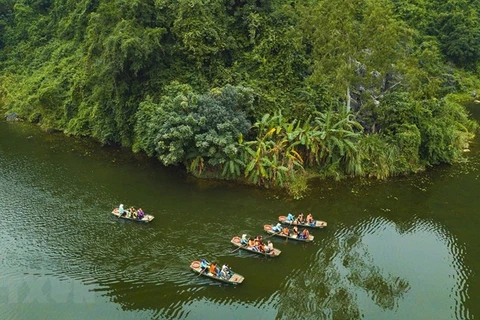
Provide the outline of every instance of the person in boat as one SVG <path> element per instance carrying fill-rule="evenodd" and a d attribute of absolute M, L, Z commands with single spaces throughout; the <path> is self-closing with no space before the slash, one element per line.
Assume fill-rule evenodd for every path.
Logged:
<path fill-rule="evenodd" d="M 307 229 L 303 229 L 301 233 L 299 234 L 298 238 L 301 239 L 309 239 L 309 231 Z"/>
<path fill-rule="evenodd" d="M 258 239 L 258 237 L 254 239 L 254 245 L 252 247 L 253 250 L 256 251 L 260 251 L 260 243 Z"/>
<path fill-rule="evenodd" d="M 212 275 L 217 276 L 218 276 L 219 272 L 219 270 L 217 266 L 217 263 L 216 262 L 212 262 L 214 263 L 210 264 L 209 269 L 210 273 L 212 273 Z"/>
<path fill-rule="evenodd" d="M 241 241 L 240 241 L 242 246 L 246 246 L 248 243 L 247 234 L 242 234 Z"/>
<path fill-rule="evenodd" d="M 314 225 L 315 220 L 314 220 L 312 215 L 310 212 L 307 216 L 307 223 L 311 225 Z"/>
<path fill-rule="evenodd" d="M 287 218 L 286 216 L 286 221 L 292 223 L 295 219 L 295 218 L 292 213 L 288 213 Z"/>
<path fill-rule="evenodd" d="M 266 247 L 265 245 L 265 253 L 269 253 L 274 252 L 274 249 L 273 244 L 270 240 L 267 243 Z"/>
<path fill-rule="evenodd" d="M 304 224 L 305 222 L 303 213 L 300 213 L 297 218 L 297 224 Z"/>
<path fill-rule="evenodd" d="M 126 211 L 125 213 L 124 205 L 122 204 L 120 204 L 118 209 L 119 215 L 120 216 L 121 216 L 125 215 Z"/>
<path fill-rule="evenodd" d="M 130 209 L 129 207 L 127 211 L 126 209 L 127 212 L 125 216 L 128 218 L 131 218 L 135 209 L 134 207 L 130 207 Z"/>
<path fill-rule="evenodd" d="M 272 228 L 272 232 L 273 231 L 277 233 L 282 231 L 282 227 L 281 223 L 277 223 L 277 225 L 276 225 Z"/>
<path fill-rule="evenodd" d="M 143 208 L 139 208 L 137 211 L 137 218 L 140 220 L 144 218 L 145 214 L 142 209 Z"/>
<path fill-rule="evenodd" d="M 256 243 L 257 241 L 256 245 L 258 249 L 259 252 L 265 252 L 265 247 L 263 241 L 263 237 L 260 235 L 259 234 L 256 238 Z"/>
<path fill-rule="evenodd" d="M 265 247 L 266 247 L 264 243 L 262 242 L 261 241 L 259 245 L 258 246 L 258 250 L 259 248 L 260 252 L 265 252 Z"/>
<path fill-rule="evenodd" d="M 255 246 L 255 242 L 253 238 L 250 238 L 248 242 L 248 247 L 253 248 Z"/>
<path fill-rule="evenodd" d="M 206 259 L 202 259 L 200 265 L 201 271 L 202 273 L 208 270 L 210 265 Z"/>
<path fill-rule="evenodd" d="M 221 272 L 222 277 L 225 279 L 230 279 L 233 274 L 233 273 L 229 267 L 228 264 L 224 264 L 222 267 Z"/>
<path fill-rule="evenodd" d="M 259 251 L 264 253 L 266 252 L 265 249 L 266 247 L 262 241 L 260 241 L 258 245 L 258 249 Z"/>
<path fill-rule="evenodd" d="M 297 226 L 295 225 L 293 228 L 292 233 L 293 231 L 293 234 L 298 236 L 299 235 L 299 231 Z"/>
<path fill-rule="evenodd" d="M 288 227 L 284 227 L 282 231 L 283 234 L 287 236 L 290 236 L 290 231 Z"/>
<path fill-rule="evenodd" d="M 303 232 L 303 236 L 304 234 L 305 239 L 309 239 L 309 233 L 308 229 L 304 229 Z"/>

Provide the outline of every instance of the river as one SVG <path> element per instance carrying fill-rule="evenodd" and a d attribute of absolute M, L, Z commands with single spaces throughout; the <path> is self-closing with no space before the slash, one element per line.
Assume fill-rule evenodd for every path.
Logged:
<path fill-rule="evenodd" d="M 191 178 L 176 168 L 164 168 L 157 161 L 121 148 L 103 147 L 87 139 L 67 137 L 60 133 L 45 133 L 32 124 L 0 122 L 0 204 L 2 211 L 0 222 L 0 319 L 343 319 L 476 319 L 480 317 L 480 306 L 476 302 L 480 294 L 480 255 L 478 235 L 480 198 L 480 138 L 474 140 L 466 163 L 432 168 L 416 175 L 383 181 L 359 179 L 339 182 L 318 181 L 313 184 L 307 197 L 301 200 L 291 200 L 274 191 Z M 310 231 L 316 237 L 313 243 L 297 243 L 272 237 L 273 244 L 283 252 L 278 258 L 269 259 L 242 251 L 230 252 L 235 248 L 230 243 L 232 236 L 247 233 L 252 235 L 263 234 L 263 224 L 275 222 L 279 214 L 312 212 L 315 217 L 328 222 L 328 228 Z M 245 282 L 236 287 L 215 282 L 190 271 L 189 262 L 203 257 L 227 264 L 245 277 Z M 156 218 L 150 224 L 140 224 L 118 219 L 109 212 L 120 203 L 141 207 Z M 472 109 L 476 118 L 480 120 L 480 111 Z"/>

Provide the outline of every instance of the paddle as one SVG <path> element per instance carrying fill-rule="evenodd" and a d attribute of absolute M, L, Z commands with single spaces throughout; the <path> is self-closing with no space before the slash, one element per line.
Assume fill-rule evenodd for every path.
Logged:
<path fill-rule="evenodd" d="M 240 244 L 240 246 L 237 246 L 239 247 L 230 252 L 231 253 L 233 253 L 237 251 L 246 245 L 242 244 Z M 247 238 L 249 238 L 250 237 L 247 233 Z"/>
<path fill-rule="evenodd" d="M 231 253 L 233 253 L 242 248 L 244 245 L 241 244 L 239 247 L 230 252 Z"/>
<path fill-rule="evenodd" d="M 266 239 L 268 239 L 272 237 L 281 233 L 281 231 L 274 231 L 272 227 L 272 230 L 271 230 L 273 233 L 269 236 L 265 238 L 264 237 L 264 241 Z"/>
<path fill-rule="evenodd" d="M 205 271 L 207 269 L 202 269 L 202 271 L 200 272 L 198 276 L 202 275 Z"/>
<path fill-rule="evenodd" d="M 275 233 L 271 235 L 264 238 L 264 239 L 268 239 L 278 234 L 280 232 L 275 232 Z"/>

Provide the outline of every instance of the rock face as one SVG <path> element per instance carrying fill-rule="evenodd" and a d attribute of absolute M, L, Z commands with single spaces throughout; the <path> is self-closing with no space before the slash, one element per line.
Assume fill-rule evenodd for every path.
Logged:
<path fill-rule="evenodd" d="M 14 113 L 7 113 L 5 118 L 6 118 L 7 121 L 21 121 L 21 120 L 18 116 L 18 114 L 13 112 Z"/>

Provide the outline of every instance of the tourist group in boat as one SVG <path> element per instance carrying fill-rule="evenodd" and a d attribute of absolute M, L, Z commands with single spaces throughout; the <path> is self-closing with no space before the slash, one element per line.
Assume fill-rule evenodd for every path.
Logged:
<path fill-rule="evenodd" d="M 297 217 L 295 217 L 292 213 L 288 213 L 288 215 L 286 216 L 279 216 L 279 221 L 283 223 L 286 223 L 292 225 L 296 225 L 305 227 L 310 228 L 322 228 L 327 226 L 327 223 L 325 221 L 317 220 L 314 219 L 311 213 L 308 214 L 305 218 L 303 213 L 299 213 Z"/>
<path fill-rule="evenodd" d="M 274 249 L 273 244 L 269 239 L 265 244 L 261 235 L 259 235 L 254 238 L 250 237 L 249 239 L 247 234 L 243 234 L 241 240 L 241 245 L 251 249 L 251 250 L 262 253 L 269 253 L 274 252 Z"/>
<path fill-rule="evenodd" d="M 112 210 L 112 214 L 113 214 L 119 218 L 136 221 L 143 222 L 149 222 L 154 219 L 154 216 L 146 214 L 143 210 L 142 208 L 136 208 L 132 206 L 127 209 L 125 209 L 123 204 L 120 204 L 118 208 L 114 208 L 113 212 Z"/>
<path fill-rule="evenodd" d="M 313 240 L 313 239 L 306 227 L 315 228 L 322 228 L 326 226 L 326 222 L 322 221 L 315 221 L 310 213 L 304 221 L 302 213 L 296 218 L 290 213 L 287 217 L 283 216 L 279 216 L 279 222 L 275 225 L 265 225 L 263 229 L 274 236 L 280 236 L 296 240 L 308 242 Z M 272 241 L 264 239 L 261 235 L 254 237 L 248 236 L 248 234 L 242 234 L 242 237 L 234 236 L 230 242 L 239 248 L 231 252 L 242 249 L 255 253 L 264 255 L 267 257 L 276 257 L 282 252 L 274 247 Z M 234 273 L 226 264 L 220 269 L 216 262 L 210 263 L 203 259 L 201 262 L 195 261 L 191 263 L 191 269 L 202 275 L 224 282 L 235 284 L 241 283 L 244 279 L 241 275 Z M 304 225 L 305 227 L 300 231 L 297 225 Z M 291 231 L 287 224 L 293 224 Z"/>
<path fill-rule="evenodd" d="M 288 216 L 278 216 L 278 223 L 270 225 L 264 225 L 264 230 L 272 236 L 267 237 L 275 236 L 284 237 L 289 239 L 307 242 L 313 241 L 314 237 L 310 233 L 307 228 L 322 228 L 327 226 L 326 221 L 315 220 L 310 212 L 306 217 L 300 212 L 296 218 L 292 213 L 288 213 Z M 205 259 L 201 259 L 201 261 L 194 261 L 190 264 L 190 268 L 198 274 L 227 283 L 234 284 L 238 284 L 243 282 L 244 278 L 243 276 L 235 272 L 225 263 L 221 267 L 215 261 L 210 262 Z M 264 239 L 261 235 L 253 237 L 243 233 L 241 237 L 234 236 L 230 242 L 235 245 L 240 249 L 263 255 L 267 257 L 276 257 L 280 255 L 281 251 L 274 247 L 272 241 Z M 142 208 L 136 208 L 132 206 L 127 209 L 121 204 L 111 212 L 118 217 L 130 220 L 148 222 L 153 220 L 153 216 L 145 214 Z M 298 226 L 302 227 L 301 231 Z"/>
<path fill-rule="evenodd" d="M 145 214 L 142 209 L 143 208 L 136 209 L 136 208 L 132 206 L 128 209 L 124 209 L 124 208 L 123 204 L 120 204 L 118 211 L 120 217 L 126 216 L 124 217 L 136 219 L 142 220 L 145 215 Z"/>
<path fill-rule="evenodd" d="M 299 231 L 298 226 L 295 225 L 291 230 L 286 226 L 282 226 L 281 222 L 276 224 L 272 229 L 272 231 L 279 233 L 280 235 L 284 235 L 288 237 L 295 236 L 297 240 L 298 238 L 299 240 L 303 239 L 309 239 L 309 231 L 305 228 L 301 231 Z"/>
<path fill-rule="evenodd" d="M 231 284 L 238 284 L 243 282 L 244 278 L 243 276 L 235 272 L 230 268 L 228 264 L 224 264 L 221 268 L 217 262 L 210 262 L 205 259 L 200 260 L 202 261 L 193 261 L 190 266 L 191 269 L 200 275 L 201 275 L 223 282 Z"/>
<path fill-rule="evenodd" d="M 202 259 L 200 264 L 201 272 L 206 273 L 210 273 L 215 276 L 220 277 L 226 280 L 230 279 L 230 277 L 234 274 L 228 265 L 229 264 L 224 264 L 220 269 L 216 262 L 209 263 L 206 259 Z"/>

